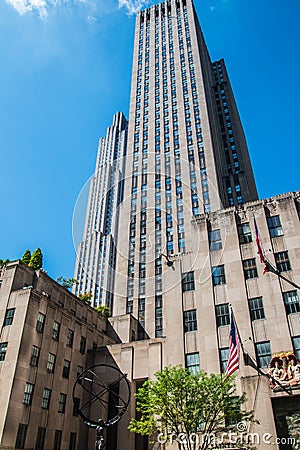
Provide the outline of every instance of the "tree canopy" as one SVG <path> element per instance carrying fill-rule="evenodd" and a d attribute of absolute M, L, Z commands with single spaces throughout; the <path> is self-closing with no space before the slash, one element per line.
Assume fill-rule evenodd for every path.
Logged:
<path fill-rule="evenodd" d="M 28 265 L 34 269 L 35 270 L 42 268 L 43 260 L 43 256 L 40 248 L 36 248 L 38 249 L 35 249 L 31 256 L 30 261 Z"/>
<path fill-rule="evenodd" d="M 31 257 L 31 253 L 30 249 L 27 249 L 24 253 L 22 258 L 22 262 L 28 265 L 30 263 Z"/>
<path fill-rule="evenodd" d="M 246 400 L 244 396 L 236 396 L 234 380 L 230 378 L 224 381 L 224 375 L 216 374 L 207 375 L 204 371 L 195 374 L 179 365 L 174 367 L 165 367 L 162 371 L 155 373 L 155 380 L 148 379 L 135 395 L 137 403 L 138 418 L 132 418 L 129 425 L 129 430 L 138 434 L 152 436 L 154 440 L 164 443 L 161 439 L 177 441 L 178 448 L 185 450 L 206 450 L 211 443 L 212 436 L 216 437 L 222 433 L 228 431 L 228 424 L 244 421 L 254 422 L 252 411 L 241 410 Z"/>

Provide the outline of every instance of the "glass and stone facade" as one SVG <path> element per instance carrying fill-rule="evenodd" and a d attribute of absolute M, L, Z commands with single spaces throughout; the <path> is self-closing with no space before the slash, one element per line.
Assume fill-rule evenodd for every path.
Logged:
<path fill-rule="evenodd" d="M 124 166 L 126 154 L 127 134 L 127 121 L 122 113 L 116 113 L 113 119 L 113 123 L 107 130 L 105 138 L 101 138 L 99 142 L 95 172 L 90 182 L 90 188 L 85 223 L 83 238 L 78 247 L 74 277 L 78 283 L 74 288 L 74 294 L 92 294 L 92 301 L 94 306 L 105 304 L 112 307 L 113 299 L 114 273 L 115 269 L 118 232 L 118 207 L 123 199 L 124 173 Z"/>

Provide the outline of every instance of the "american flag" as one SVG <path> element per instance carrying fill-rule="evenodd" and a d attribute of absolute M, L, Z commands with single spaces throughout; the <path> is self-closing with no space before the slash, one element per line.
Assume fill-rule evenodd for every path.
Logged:
<path fill-rule="evenodd" d="M 236 371 L 239 367 L 239 353 L 240 345 L 239 338 L 232 311 L 230 313 L 230 333 L 229 340 L 230 344 L 229 349 L 229 355 L 228 359 L 225 373 L 226 375 L 225 379 L 226 379 Z"/>
<path fill-rule="evenodd" d="M 260 236 L 258 230 L 255 218 L 254 219 L 254 225 L 255 229 L 256 241 L 258 252 L 260 258 L 260 262 L 265 264 L 263 271 L 263 275 L 264 274 L 268 271 L 268 267 L 267 266 L 263 248 Z"/>

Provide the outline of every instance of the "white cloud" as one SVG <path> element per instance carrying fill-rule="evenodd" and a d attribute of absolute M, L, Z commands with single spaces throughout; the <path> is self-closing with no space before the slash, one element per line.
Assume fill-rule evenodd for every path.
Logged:
<path fill-rule="evenodd" d="M 10 4 L 20 15 L 24 15 L 25 13 L 33 11 L 37 11 L 40 17 L 43 18 L 47 16 L 48 15 L 47 8 L 47 4 L 46 0 L 6 0 L 8 4 Z"/>
<path fill-rule="evenodd" d="M 25 13 L 32 12 L 37 12 L 40 17 L 43 18 L 47 17 L 50 10 L 53 8 L 61 6 L 68 6 L 72 4 L 86 4 L 91 0 L 6 0 L 6 2 L 12 6 L 20 15 L 24 15 Z"/>
<path fill-rule="evenodd" d="M 119 8 L 125 7 L 126 8 L 129 15 L 135 14 L 142 8 L 150 3 L 150 0 L 119 0 Z"/>
<path fill-rule="evenodd" d="M 94 21 L 96 18 L 92 11 L 95 12 L 95 5 L 98 5 L 92 0 L 4 0 L 11 6 L 21 15 L 28 13 L 36 13 L 42 18 L 46 18 L 52 9 L 60 7 L 68 7 L 78 5 L 84 5 L 88 6 L 91 10 L 87 18 L 90 21 Z M 153 2 L 153 0 L 118 0 L 118 8 L 125 8 L 127 14 L 131 15 L 136 14 L 139 10 Z M 96 7 L 98 12 L 99 7 Z"/>

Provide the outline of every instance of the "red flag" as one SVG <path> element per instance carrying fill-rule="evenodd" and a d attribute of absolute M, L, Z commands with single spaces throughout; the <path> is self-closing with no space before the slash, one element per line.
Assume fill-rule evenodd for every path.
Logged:
<path fill-rule="evenodd" d="M 263 248 L 260 236 L 258 230 L 255 218 L 254 219 L 254 225 L 255 229 L 256 241 L 258 252 L 260 258 L 260 262 L 265 264 L 263 271 L 263 275 L 264 274 L 268 271 L 268 267 L 267 266 Z"/>
<path fill-rule="evenodd" d="M 229 355 L 228 359 L 225 373 L 226 375 L 225 380 L 237 370 L 238 370 L 239 366 L 239 357 L 240 343 L 239 338 L 232 311 L 230 313 L 230 329 L 229 344 L 230 342 L 229 351 Z"/>

